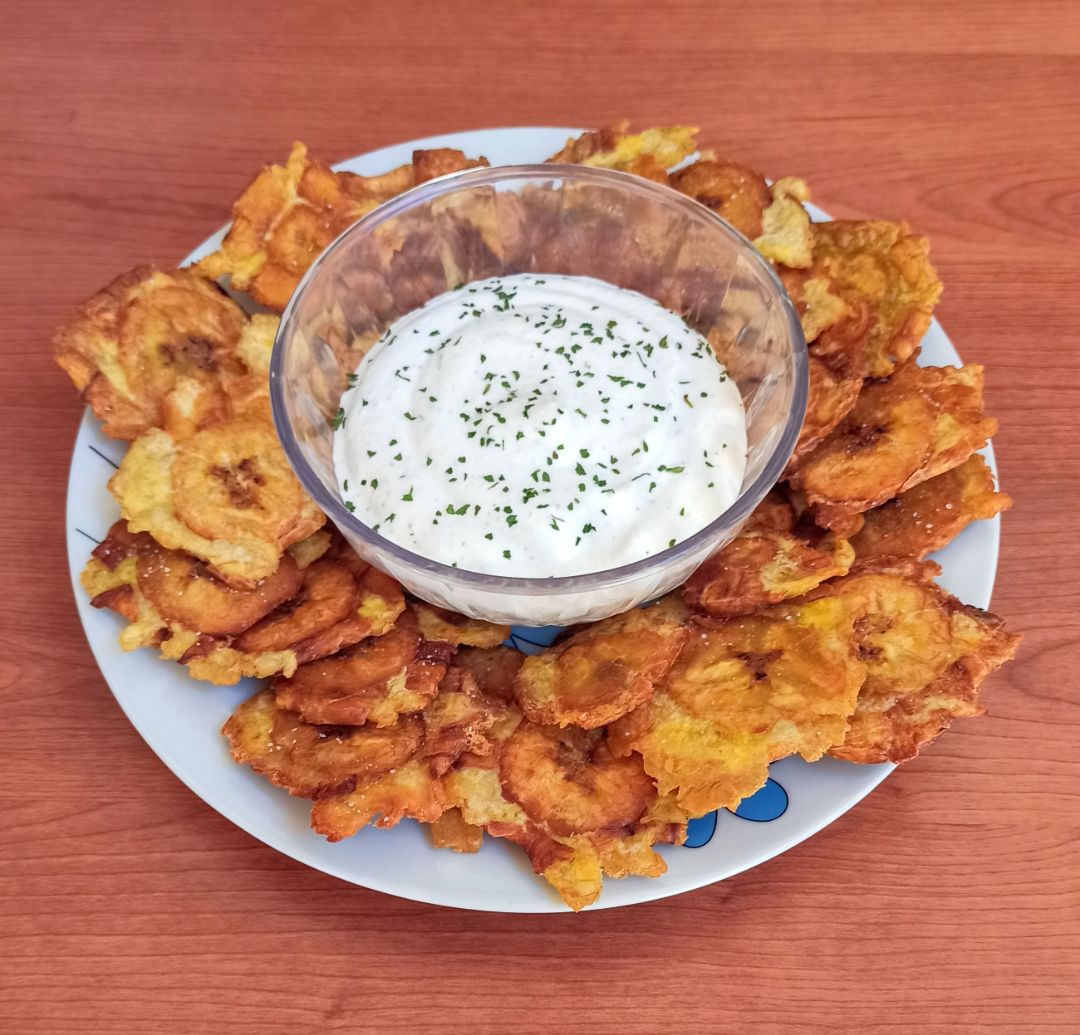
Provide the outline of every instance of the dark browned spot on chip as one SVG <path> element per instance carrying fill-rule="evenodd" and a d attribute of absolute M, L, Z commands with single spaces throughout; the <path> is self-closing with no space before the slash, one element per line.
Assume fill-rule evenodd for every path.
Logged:
<path fill-rule="evenodd" d="M 228 495 L 231 505 L 237 509 L 249 509 L 258 505 L 258 489 L 267 483 L 259 470 L 256 461 L 252 458 L 246 458 L 231 466 L 215 465 L 210 470 L 211 476 L 219 480 Z"/>

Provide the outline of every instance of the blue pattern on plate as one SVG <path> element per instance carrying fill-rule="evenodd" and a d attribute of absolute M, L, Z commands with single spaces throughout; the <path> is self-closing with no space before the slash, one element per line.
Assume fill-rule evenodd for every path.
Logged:
<path fill-rule="evenodd" d="M 781 817 L 787 810 L 789 802 L 788 794 L 781 784 L 770 777 L 765 784 L 756 792 L 742 801 L 732 813 L 739 818 L 753 822 L 771 822 Z M 710 842 L 716 830 L 718 821 L 718 812 L 712 812 L 707 815 L 690 821 L 684 846 L 690 848 L 699 848 Z"/>
<path fill-rule="evenodd" d="M 505 645 L 510 646 L 526 654 L 537 654 L 550 645 L 563 628 L 562 626 L 531 627 L 523 626 L 512 626 L 509 639 L 505 641 Z"/>

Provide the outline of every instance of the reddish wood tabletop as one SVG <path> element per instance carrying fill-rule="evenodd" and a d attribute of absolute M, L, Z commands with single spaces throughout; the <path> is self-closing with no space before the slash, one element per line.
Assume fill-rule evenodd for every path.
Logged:
<path fill-rule="evenodd" d="M 0 758 L 0 1030 L 14 1032 L 512 1031 L 1080 1031 L 1080 570 L 1073 519 L 1080 493 L 1076 431 L 1080 392 L 1080 9 L 1070 2 L 775 3 L 767 6 L 569 1 L 315 4 L 4 2 L 0 3 L 2 392 L 0 402 L 2 690 L 7 729 Z M 1006 518 L 994 608 L 1026 636 L 1019 659 L 988 684 L 989 717 L 958 726 L 824 832 L 764 866 L 695 893 L 630 909 L 549 917 L 478 914 L 419 905 L 350 886 L 278 855 L 214 813 L 165 769 L 123 717 L 92 660 L 74 611 L 63 543 L 67 466 L 81 402 L 50 360 L 50 331 L 79 301 L 137 261 L 173 262 L 227 218 L 229 202 L 263 161 L 281 159 L 294 137 L 331 160 L 427 134 L 502 124 L 597 125 L 625 115 L 639 125 L 697 123 L 703 142 L 774 175 L 800 174 L 834 215 L 905 218 L 928 234 L 947 289 L 938 313 L 966 360 L 985 363 L 1003 483 L 1017 502 Z"/>

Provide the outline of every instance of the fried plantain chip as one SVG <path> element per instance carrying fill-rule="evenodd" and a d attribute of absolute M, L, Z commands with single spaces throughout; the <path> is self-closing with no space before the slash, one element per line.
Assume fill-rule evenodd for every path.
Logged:
<path fill-rule="evenodd" d="M 790 480 L 793 487 L 805 492 L 816 522 L 839 532 L 852 517 L 875 507 L 914 486 L 963 462 L 993 434 L 997 424 L 983 415 L 982 367 L 934 368 L 907 365 L 887 380 L 873 382 L 864 388 L 848 416 L 797 468 Z"/>
<path fill-rule="evenodd" d="M 638 751 L 662 795 L 675 792 L 679 805 L 690 815 L 701 815 L 717 808 L 732 808 L 766 782 L 769 762 L 795 753 L 812 762 L 843 737 L 864 673 L 864 665 L 855 658 L 851 644 L 851 616 L 839 600 L 819 600 L 798 605 L 782 605 L 755 615 L 727 620 L 699 619 L 669 676 L 649 703 L 609 727 L 611 750 L 622 756 Z"/>
<path fill-rule="evenodd" d="M 771 531 L 785 533 L 794 531 L 797 520 L 796 511 L 790 499 L 781 489 L 774 487 L 765 496 L 748 518 L 743 528 L 743 532 L 758 531 Z"/>
<path fill-rule="evenodd" d="M 912 367 L 909 375 L 916 380 L 922 390 L 938 408 L 932 435 L 930 459 L 917 476 L 906 484 L 905 489 L 943 473 L 959 465 L 985 444 L 998 430 L 998 421 L 985 417 L 983 395 L 984 368 L 980 365 L 970 364 L 960 367 Z"/>
<path fill-rule="evenodd" d="M 867 303 L 871 316 L 867 337 L 869 375 L 876 377 L 885 376 L 913 355 L 930 322 L 933 309 L 941 294 L 942 285 L 928 259 L 927 239 L 912 234 L 907 226 L 879 220 L 861 221 L 840 220 L 813 225 L 813 259 L 835 282 L 846 299 Z"/>
<path fill-rule="evenodd" d="M 300 641 L 293 644 L 290 649 L 296 654 L 297 664 L 304 664 L 333 654 L 370 636 L 381 636 L 390 630 L 405 609 L 404 593 L 396 581 L 376 569 L 369 567 L 353 573 L 359 589 L 359 606 L 342 620 L 318 630 Z M 334 561 L 339 565 L 343 563 L 343 557 L 339 554 Z"/>
<path fill-rule="evenodd" d="M 275 680 L 273 687 L 279 706 L 296 712 L 309 722 L 326 723 L 391 725 L 400 715 L 421 711 L 435 695 L 453 653 L 452 645 L 439 641 L 427 641 L 421 637 L 415 614 L 411 609 L 403 613 L 393 628 L 384 634 L 365 639 L 337 654 L 298 667 L 292 677 Z"/>
<path fill-rule="evenodd" d="M 866 677 L 861 690 L 862 698 L 920 690 L 942 672 L 958 655 L 946 596 L 933 582 L 914 579 L 902 572 L 865 570 L 821 587 L 811 595 L 841 601 L 847 608 L 852 621 L 852 639 L 859 658 L 866 665 Z"/>
<path fill-rule="evenodd" d="M 483 694 L 507 701 L 515 700 L 513 686 L 515 679 L 526 657 L 516 649 L 500 646 L 491 648 L 465 647 L 459 649 L 454 658 L 455 667 L 463 669 L 473 676 L 479 689 Z"/>
<path fill-rule="evenodd" d="M 526 658 L 514 681 L 514 692 L 525 715 L 535 723 L 593 729 L 603 726 L 648 700 L 654 688 L 671 667 L 688 633 L 664 606 L 633 610 L 595 623 L 542 653 Z"/>
<path fill-rule="evenodd" d="M 963 604 L 931 580 L 941 569 L 933 563 L 894 558 L 871 559 L 852 574 L 822 586 L 809 595 L 813 598 L 829 598 L 843 603 L 851 617 L 853 645 L 866 668 L 866 677 L 860 692 L 860 703 L 865 707 L 869 701 L 894 701 L 897 695 L 917 693 L 947 672 L 951 665 L 980 648 L 987 640 L 989 630 L 998 634 L 1001 620 Z"/>
<path fill-rule="evenodd" d="M 360 781 L 395 771 L 409 760 L 421 745 L 423 724 L 417 717 L 406 717 L 393 726 L 382 728 L 367 726 L 354 727 L 306 724 L 296 715 L 277 706 L 271 691 L 264 689 L 240 705 L 221 730 L 229 741 L 233 757 L 237 762 L 250 765 L 254 770 L 295 796 L 316 799 L 353 790 Z"/>
<path fill-rule="evenodd" d="M 1012 501 L 1007 494 L 995 491 L 993 475 L 983 458 L 976 454 L 957 467 L 920 484 L 881 506 L 866 513 L 864 526 L 851 541 L 860 562 L 884 556 L 921 558 L 947 544 L 973 521 L 988 519 L 1009 508 Z"/>
<path fill-rule="evenodd" d="M 486 158 L 470 159 L 462 151 L 452 148 L 435 148 L 437 149 L 415 150 L 412 157 L 413 178 L 416 185 L 441 176 L 464 170 L 488 165 Z"/>
<path fill-rule="evenodd" d="M 309 566 L 302 574 L 302 583 L 297 593 L 286 600 L 277 610 L 243 632 L 235 642 L 237 649 L 247 652 L 258 652 L 288 649 L 355 614 L 360 600 L 360 589 L 351 571 L 332 560 L 323 559 Z"/>
<path fill-rule="evenodd" d="M 244 336 L 253 333 L 247 316 L 215 283 L 189 270 L 164 270 L 145 265 L 120 276 L 81 306 L 74 319 L 57 331 L 54 342 L 56 360 L 102 422 L 106 435 L 130 441 L 152 428 L 163 427 L 178 439 L 235 411 L 233 395 L 247 378 L 256 377 L 265 384 L 265 377 L 248 365 L 250 348 Z"/>
<path fill-rule="evenodd" d="M 763 235 L 765 210 L 771 204 L 772 195 L 764 178 L 747 167 L 731 162 L 704 158 L 672 174 L 670 183 L 673 187 L 714 211 L 745 236 L 753 240 Z"/>
<path fill-rule="evenodd" d="M 500 763 L 501 786 L 508 799 L 520 805 L 529 818 L 553 833 L 567 835 L 629 825 L 640 819 L 654 793 L 653 785 L 636 757 L 617 758 L 612 755 L 602 732 L 545 727 L 526 721 L 521 723 L 502 749 Z"/>
<path fill-rule="evenodd" d="M 618 877 L 634 875 L 658 877 L 667 869 L 662 857 L 652 849 L 656 844 L 678 844 L 685 840 L 686 817 L 670 798 L 651 796 L 640 819 L 629 827 L 604 829 L 583 834 L 557 835 L 530 820 L 521 807 L 503 795 L 497 760 L 493 757 L 452 769 L 444 779 L 447 798 L 460 813 L 467 831 L 484 830 L 493 836 L 511 841 L 525 851 L 535 871 L 542 876 L 572 910 L 579 910 L 592 903 L 600 894 L 603 874 Z"/>
<path fill-rule="evenodd" d="M 949 656 L 956 658 L 922 688 L 883 693 L 879 685 L 874 692 L 861 693 L 847 733 L 842 743 L 831 748 L 829 753 L 835 757 L 858 763 L 899 762 L 913 758 L 924 745 L 936 739 L 956 718 L 981 715 L 984 711 L 979 701 L 979 690 L 985 678 L 1016 653 L 1021 637 L 1006 632 L 997 616 L 948 598 L 951 637 Z"/>
<path fill-rule="evenodd" d="M 850 313 L 850 305 L 836 290 L 831 278 L 818 268 L 791 268 L 779 263 L 777 273 L 799 315 L 805 341 L 810 348 L 823 333 L 837 324 Z"/>
<path fill-rule="evenodd" d="M 109 608 L 121 614 L 129 623 L 120 633 L 119 642 L 125 652 L 142 647 L 157 647 L 163 658 L 185 664 L 193 677 L 228 686 L 247 676 L 264 677 L 283 672 L 291 674 L 297 666 L 296 655 L 290 650 L 248 654 L 232 648 L 233 636 L 216 630 L 240 624 L 286 590 L 286 583 L 297 581 L 296 562 L 287 554 L 282 560 L 282 568 L 249 590 L 235 590 L 217 581 L 186 554 L 165 550 L 144 533 L 131 534 L 122 520 L 113 526 L 84 569 L 81 579 L 93 606 Z M 167 620 L 142 590 L 142 585 L 176 618 Z M 203 624 L 203 630 L 182 624 L 193 621 Z"/>
<path fill-rule="evenodd" d="M 814 451 L 855 407 L 863 385 L 862 378 L 837 379 L 823 362 L 811 355 L 808 360 L 809 381 L 806 414 L 796 445 L 785 471 L 785 476 L 790 478 L 797 470 L 802 460 Z"/>
<path fill-rule="evenodd" d="M 465 753 L 474 759 L 491 755 L 497 746 L 488 735 L 494 726 L 499 732 L 512 707 L 508 702 L 482 693 L 471 673 L 455 664 L 451 666 L 439 687 L 437 695 L 424 711 L 425 738 L 420 757 L 426 759 L 436 775 L 442 775 Z"/>
<path fill-rule="evenodd" d="M 405 818 L 431 823 L 438 819 L 449 806 L 441 783 L 424 761 L 412 760 L 384 774 L 357 784 L 353 790 L 341 795 L 319 799 L 312 807 L 311 827 L 333 843 L 351 836 L 370 823 L 382 828 L 392 827 Z"/>
<path fill-rule="evenodd" d="M 711 557 L 692 575 L 683 588 L 683 600 L 694 610 L 716 617 L 726 618 L 749 614 L 764 607 L 803 595 L 827 579 L 846 574 L 856 555 L 847 541 L 828 535 L 811 538 L 787 533 L 763 530 L 742 533 Z"/>
<path fill-rule="evenodd" d="M 830 505 L 839 510 L 859 512 L 883 502 L 902 490 L 906 482 L 924 467 L 930 456 L 930 439 L 936 414 L 935 406 L 911 379 L 897 377 L 887 381 L 870 384 L 862 391 L 849 414 L 827 438 L 798 467 L 790 481 L 793 486 L 804 491 L 812 506 Z"/>
<path fill-rule="evenodd" d="M 469 646 L 481 648 L 494 648 L 508 638 L 510 631 L 509 626 L 491 623 L 469 617 L 420 601 L 415 601 L 412 605 L 417 617 L 421 633 L 425 639 L 443 641 L 458 646 Z"/>
<path fill-rule="evenodd" d="M 146 543 L 138 552 L 136 574 L 138 589 L 166 623 L 211 636 L 228 636 L 243 633 L 297 593 L 305 576 L 288 553 L 283 555 L 277 569 L 250 589 L 236 589 L 216 578 L 202 561 L 182 551 L 166 550 L 146 535 Z M 281 645 L 256 648 L 240 647 L 253 652 L 282 649 Z"/>
<path fill-rule="evenodd" d="M 366 177 L 347 172 L 334 172 L 323 162 L 308 158 L 304 144 L 295 143 L 285 166 L 266 166 L 233 204 L 233 223 L 219 251 L 203 259 L 197 266 L 205 275 L 215 278 L 228 275 L 234 288 L 248 291 L 259 303 L 281 312 L 297 284 L 316 257 L 341 231 L 385 201 L 427 179 L 453 171 L 487 164 L 486 159 L 472 160 L 450 148 L 415 151 L 412 162 L 380 175 Z"/>
<path fill-rule="evenodd" d="M 802 203 L 809 201 L 809 190 L 804 181 L 790 177 L 786 177 L 774 182 L 770 188 L 771 200 L 762 215 L 762 230 L 754 239 L 754 245 L 763 256 L 772 261 L 793 268 L 806 268 L 811 266 L 813 241 L 809 215 Z"/>
<path fill-rule="evenodd" d="M 232 585 L 246 589 L 276 571 L 285 548 L 310 536 L 325 522 L 325 517 L 305 495 L 290 468 L 272 428 L 258 421 L 234 421 L 210 427 L 179 443 L 159 428 L 149 431 L 132 443 L 109 485 L 132 532 L 148 531 L 166 548 L 185 550 L 211 564 L 216 574 Z"/>
<path fill-rule="evenodd" d="M 304 144 L 294 143 L 285 166 L 266 165 L 233 205 L 233 223 L 219 250 L 199 262 L 196 268 L 211 279 L 229 275 L 234 288 L 246 291 L 259 303 L 280 312 L 312 261 L 341 231 L 385 200 L 414 186 L 414 172 L 411 163 L 381 176 L 363 177 L 348 173 L 335 173 L 322 161 L 309 159 Z"/>
<path fill-rule="evenodd" d="M 696 150 L 696 127 L 679 126 L 651 128 L 635 134 L 629 133 L 629 120 L 624 120 L 603 129 L 587 132 L 576 138 L 570 138 L 561 150 L 546 160 L 552 163 L 576 164 L 627 171 L 669 169 L 681 162 Z M 643 165 L 643 158 L 652 160 Z"/>
<path fill-rule="evenodd" d="M 430 823 L 430 831 L 433 845 L 438 848 L 446 848 L 465 854 L 473 854 L 480 850 L 484 832 L 482 827 L 474 826 L 466 822 L 459 808 L 452 807 Z"/>

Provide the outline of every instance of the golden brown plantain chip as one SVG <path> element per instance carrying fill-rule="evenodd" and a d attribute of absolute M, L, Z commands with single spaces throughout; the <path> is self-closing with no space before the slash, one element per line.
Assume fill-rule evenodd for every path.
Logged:
<path fill-rule="evenodd" d="M 905 485 L 905 489 L 943 473 L 959 465 L 985 444 L 998 430 L 998 421 L 985 417 L 983 395 L 984 368 L 976 363 L 959 367 L 912 367 L 909 375 L 915 379 L 924 393 L 934 402 L 938 409 L 932 434 L 931 454 L 925 467 Z"/>
<path fill-rule="evenodd" d="M 304 664 L 336 653 L 370 636 L 381 636 L 390 630 L 405 609 L 404 593 L 396 581 L 376 569 L 370 567 L 354 575 L 359 589 L 359 606 L 345 618 L 310 635 L 290 648 L 296 655 L 297 664 Z M 335 564 L 343 563 L 342 555 L 335 557 Z"/>
<path fill-rule="evenodd" d="M 503 791 L 508 799 L 519 804 L 529 818 L 553 833 L 567 835 L 628 826 L 640 819 L 655 793 L 652 783 L 636 757 L 616 758 L 609 751 L 603 732 L 545 727 L 526 721 L 520 724 L 502 749 L 500 757 L 500 775 Z"/>
<path fill-rule="evenodd" d="M 443 779 L 448 800 L 460 813 L 467 830 L 484 830 L 493 836 L 511 841 L 525 851 L 536 873 L 540 874 L 572 909 L 579 910 L 594 901 L 600 893 L 603 874 L 615 877 L 634 875 L 656 877 L 666 871 L 664 860 L 653 850 L 656 844 L 680 844 L 686 838 L 686 816 L 670 798 L 657 798 L 653 791 L 642 815 L 631 827 L 612 828 L 576 835 L 557 835 L 530 820 L 520 806 L 506 798 L 500 782 L 498 754 L 474 760 L 466 756 Z M 513 722 L 504 726 L 504 734 L 514 731 Z"/>
<path fill-rule="evenodd" d="M 851 638 L 858 657 L 867 668 L 860 695 L 865 698 L 918 690 L 934 679 L 958 656 L 946 595 L 932 582 L 911 578 L 906 572 L 863 570 L 818 588 L 811 595 L 816 598 L 825 597 L 839 601 L 846 607 L 853 624 Z"/>
<path fill-rule="evenodd" d="M 592 729 L 603 726 L 648 700 L 656 684 L 667 674 L 688 634 L 681 623 L 665 606 L 634 610 L 597 622 L 537 655 L 526 658 L 514 681 L 514 693 L 526 717 L 536 723 Z"/>
<path fill-rule="evenodd" d="M 900 491 L 928 463 L 936 407 L 912 379 L 899 377 L 869 384 L 859 396 L 850 412 L 830 435 L 800 464 L 791 480 L 792 486 L 805 492 L 811 506 L 831 505 L 841 510 L 858 512 L 880 504 Z"/>
<path fill-rule="evenodd" d="M 790 478 L 798 468 L 802 460 L 813 452 L 855 407 L 863 385 L 862 378 L 849 378 L 837 379 L 823 362 L 811 355 L 808 361 L 809 382 L 806 414 L 796 445 L 785 471 L 785 477 Z"/>
<path fill-rule="evenodd" d="M 130 441 L 152 428 L 163 427 L 179 439 L 234 412 L 231 394 L 246 378 L 255 376 L 247 363 L 248 316 L 214 283 L 189 270 L 165 270 L 143 265 L 119 277 L 81 306 L 75 318 L 58 331 L 54 340 L 56 360 L 102 422 L 106 435 Z"/>
<path fill-rule="evenodd" d="M 429 824 L 433 846 L 440 848 L 448 848 L 459 853 L 472 854 L 478 852 L 482 844 L 484 832 L 482 827 L 471 825 L 465 821 L 459 808 L 454 807 L 449 809 Z"/>
<path fill-rule="evenodd" d="M 1000 631 L 1000 620 L 961 603 L 931 580 L 941 569 L 931 562 L 889 557 L 867 561 L 851 574 L 819 587 L 810 596 L 815 599 L 830 598 L 843 604 L 852 620 L 852 641 L 867 675 L 860 691 L 860 703 L 894 700 L 897 695 L 919 692 L 945 673 L 953 663 L 977 650 L 987 639 L 987 630 Z"/>
<path fill-rule="evenodd" d="M 920 484 L 881 506 L 866 513 L 863 527 L 851 542 L 860 561 L 883 557 L 900 557 L 921 558 L 947 544 L 972 522 L 991 518 L 1008 508 L 1012 501 L 1007 494 L 995 491 L 993 475 L 983 458 L 976 454 L 957 467 Z"/>
<path fill-rule="evenodd" d="M 983 415 L 982 367 L 936 368 L 906 365 L 887 380 L 868 383 L 853 408 L 835 430 L 800 464 L 791 479 L 791 486 L 804 492 L 816 522 L 839 532 L 849 529 L 849 519 L 963 462 L 993 434 L 998 424 Z"/>
<path fill-rule="evenodd" d="M 949 655 L 956 658 L 922 688 L 886 693 L 880 692 L 862 692 L 843 743 L 831 748 L 829 753 L 835 757 L 859 763 L 898 762 L 910 759 L 948 727 L 955 718 L 981 715 L 984 711 L 978 699 L 980 687 L 987 676 L 1015 655 L 1021 637 L 1005 632 L 1001 618 L 943 595 L 950 620 L 951 641 Z"/>
<path fill-rule="evenodd" d="M 266 165 L 233 205 L 233 223 L 219 251 L 201 260 L 196 268 L 211 278 L 230 276 L 233 287 L 246 291 L 259 303 L 281 312 L 302 276 L 315 258 L 342 230 L 387 199 L 413 186 L 414 178 L 411 163 L 382 176 L 367 178 L 333 171 L 321 161 L 308 159 L 305 145 L 296 142 L 284 166 Z"/>
<path fill-rule="evenodd" d="M 677 165 L 696 150 L 696 128 L 681 126 L 651 128 L 638 133 L 630 133 L 628 119 L 599 130 L 589 131 L 576 138 L 570 138 L 561 150 L 546 160 L 552 163 L 575 164 L 629 171 L 643 168 L 648 172 L 653 172 L 657 166 L 665 170 Z M 642 159 L 652 159 L 646 164 L 642 166 Z"/>
<path fill-rule="evenodd" d="M 912 234 L 906 225 L 877 220 L 860 221 L 840 220 L 814 224 L 814 260 L 834 281 L 846 299 L 867 302 L 872 316 L 868 330 L 868 374 L 876 377 L 885 376 L 913 355 L 930 322 L 933 309 L 941 294 L 941 283 L 928 259 L 927 239 Z"/>
<path fill-rule="evenodd" d="M 702 159 L 672 174 L 670 183 L 673 187 L 714 211 L 745 236 L 754 239 L 762 236 L 764 211 L 772 203 L 772 195 L 764 178 L 752 170 L 737 163 L 712 159 Z"/>
<path fill-rule="evenodd" d="M 742 532 L 761 531 L 769 531 L 787 533 L 794 531 L 798 516 L 790 498 L 780 488 L 774 487 L 765 496 L 748 518 Z"/>
<path fill-rule="evenodd" d="M 423 761 L 412 760 L 384 774 L 359 783 L 348 793 L 319 800 L 312 806 L 311 827 L 330 841 L 335 842 L 354 835 L 371 821 L 377 827 L 388 828 L 407 818 L 429 823 L 436 821 L 449 806 L 441 782 Z"/>
<path fill-rule="evenodd" d="M 453 658 L 455 667 L 465 670 L 474 678 L 481 693 L 509 702 L 515 701 L 513 686 L 515 678 L 525 659 L 525 655 L 513 648 L 501 646 L 492 648 L 461 647 Z"/>
<path fill-rule="evenodd" d="M 812 347 L 824 332 L 836 325 L 850 313 L 849 303 L 836 291 L 831 278 L 818 268 L 791 268 L 780 264 L 777 268 L 777 273 L 798 313 L 805 340 L 813 355 L 815 351 Z"/>
<path fill-rule="evenodd" d="M 497 736 L 511 710 L 510 702 L 482 693 L 471 673 L 453 664 L 439 686 L 438 693 L 424 711 L 425 739 L 420 754 L 429 764 L 437 775 L 442 775 L 465 753 L 473 760 L 491 755 L 497 748 L 491 736 Z M 494 727 L 497 734 L 488 735 Z"/>
<path fill-rule="evenodd" d="M 258 421 L 232 421 L 205 429 L 179 443 L 162 430 L 153 429 L 132 442 L 109 486 L 132 532 L 149 532 L 165 548 L 184 550 L 208 562 L 227 583 L 246 589 L 275 572 L 285 548 L 314 534 L 326 518 L 305 495 L 290 468 L 272 428 Z"/>
<path fill-rule="evenodd" d="M 609 743 L 616 754 L 640 753 L 661 794 L 675 793 L 679 804 L 689 815 L 698 816 L 717 808 L 732 808 L 766 781 L 769 762 L 795 753 L 813 761 L 843 737 L 864 673 L 864 665 L 855 658 L 851 642 L 851 616 L 839 600 L 820 600 L 798 605 L 782 605 L 752 616 L 726 620 L 699 619 L 678 660 L 650 702 L 608 728 Z"/>
<path fill-rule="evenodd" d="M 854 551 L 847 541 L 828 535 L 811 538 L 787 533 L 767 531 L 751 531 L 739 535 L 706 561 L 689 579 L 683 589 L 683 599 L 689 607 L 704 614 L 724 618 L 750 614 L 767 606 L 803 595 L 827 579 L 846 574 L 854 559 Z"/>
<path fill-rule="evenodd" d="M 769 260 L 793 268 L 806 268 L 811 266 L 813 241 L 809 215 L 802 203 L 809 201 L 809 189 L 804 182 L 795 178 L 787 177 L 775 181 L 770 188 L 771 200 L 762 215 L 762 229 L 753 242 L 758 251 Z"/>
<path fill-rule="evenodd" d="M 236 589 L 217 579 L 204 562 L 182 551 L 165 549 L 146 536 L 147 543 L 139 550 L 136 568 L 138 588 L 165 622 L 214 637 L 241 634 L 297 593 L 305 576 L 288 553 L 283 555 L 277 569 L 250 589 Z M 279 650 L 281 646 L 265 646 L 254 650 Z"/>
<path fill-rule="evenodd" d="M 435 148 L 437 149 L 415 150 L 412 157 L 414 181 L 417 185 L 437 177 L 464 170 L 488 165 L 486 158 L 470 159 L 462 151 L 452 148 Z"/>
<path fill-rule="evenodd" d="M 280 312 L 311 263 L 341 231 L 386 200 L 431 177 L 487 163 L 485 159 L 473 160 L 450 148 L 414 152 L 413 162 L 376 176 L 366 177 L 347 172 L 335 172 L 319 160 L 308 158 L 304 144 L 295 143 L 285 166 L 266 166 L 233 205 L 233 223 L 219 251 L 200 261 L 198 269 L 213 278 L 229 275 L 233 287 L 249 292 L 259 303 Z"/>
<path fill-rule="evenodd" d="M 468 646 L 493 649 L 509 637 L 510 627 L 475 619 L 421 601 L 415 601 L 412 605 L 417 617 L 421 634 L 427 640 L 443 641 L 459 646 Z"/>
<path fill-rule="evenodd" d="M 439 641 L 428 641 L 421 638 L 414 612 L 405 611 L 391 630 L 382 635 L 365 639 L 337 654 L 299 666 L 291 677 L 275 680 L 273 687 L 279 706 L 300 713 L 308 722 L 388 725 L 396 722 L 400 715 L 421 711 L 435 695 L 453 653 L 452 645 Z"/>
<path fill-rule="evenodd" d="M 302 573 L 302 585 L 277 610 L 243 632 L 234 643 L 238 650 L 254 653 L 288 649 L 355 614 L 360 601 L 360 589 L 351 571 L 332 560 L 323 559 L 315 562 Z"/>
<path fill-rule="evenodd" d="M 233 759 L 250 767 L 294 796 L 316 799 L 350 791 L 361 781 L 394 771 L 405 764 L 420 747 L 423 730 L 422 721 L 411 716 L 390 727 L 308 725 L 295 714 L 277 707 L 271 690 L 263 689 L 239 706 L 221 730 L 229 740 Z"/>

